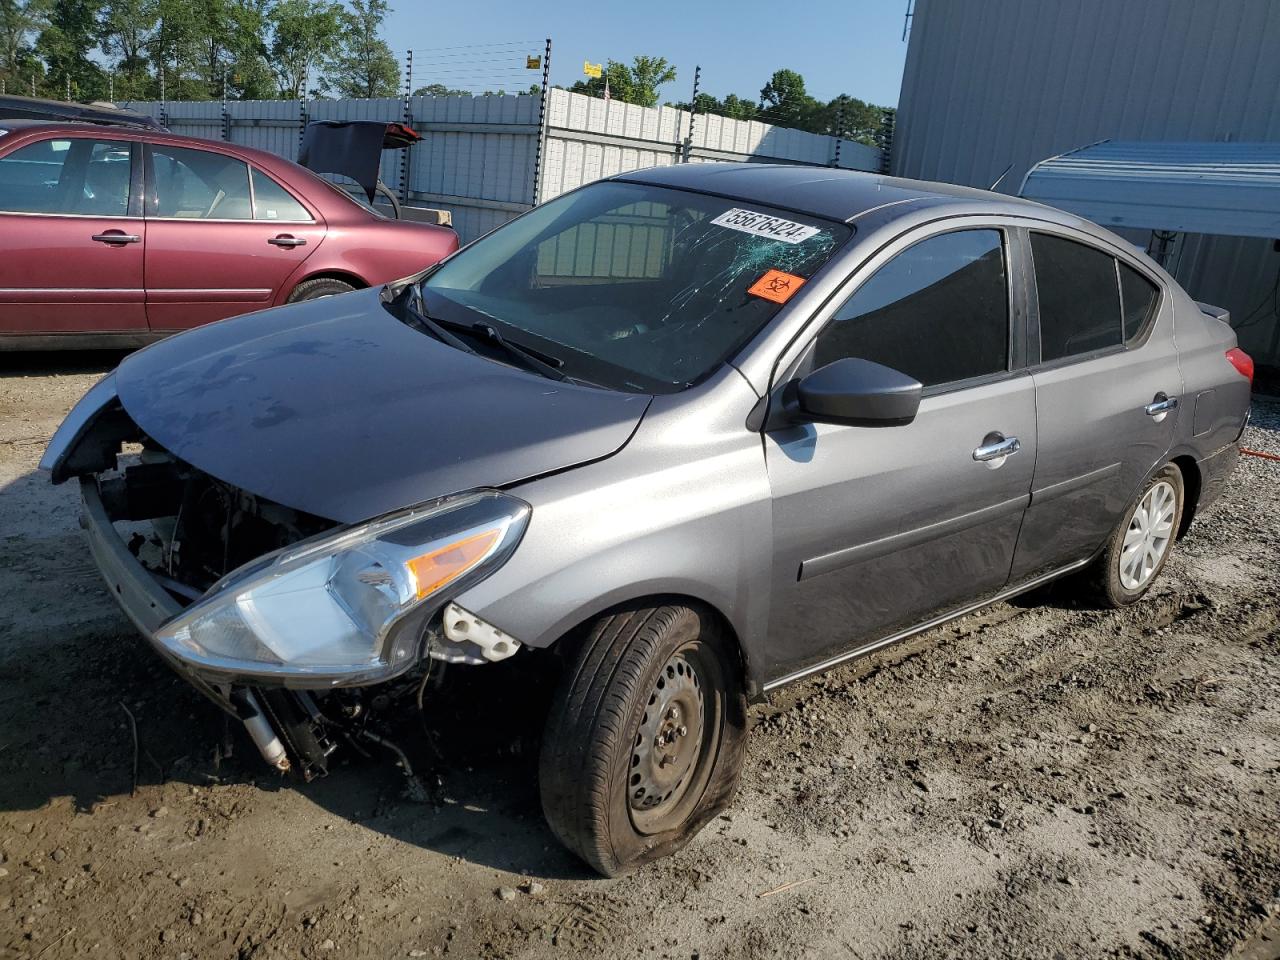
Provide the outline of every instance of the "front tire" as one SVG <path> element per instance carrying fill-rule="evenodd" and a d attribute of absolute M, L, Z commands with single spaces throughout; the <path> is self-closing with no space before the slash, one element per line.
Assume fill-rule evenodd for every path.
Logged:
<path fill-rule="evenodd" d="M 1161 572 L 1172 550 L 1180 525 L 1184 503 L 1184 481 L 1180 470 L 1175 464 L 1167 464 L 1149 480 L 1121 519 L 1102 554 L 1090 570 L 1088 578 L 1091 591 L 1104 606 L 1117 607 L 1133 604 L 1145 595 Z"/>
<path fill-rule="evenodd" d="M 746 704 L 737 659 L 716 618 L 706 611 L 678 604 L 615 611 L 592 624 L 569 660 L 548 716 L 540 757 L 540 786 L 544 813 L 554 833 L 571 850 L 604 876 L 618 876 L 681 848 L 732 799 L 742 766 L 746 739 Z"/>

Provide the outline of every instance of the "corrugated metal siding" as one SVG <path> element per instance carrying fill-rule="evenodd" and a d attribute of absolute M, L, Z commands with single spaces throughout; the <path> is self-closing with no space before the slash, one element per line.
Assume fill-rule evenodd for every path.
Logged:
<path fill-rule="evenodd" d="M 1280 236 L 1280 143 L 1127 141 L 1107 141 L 1037 163 L 1029 172 L 1020 195 L 1079 214 L 1111 229 L 1127 228 L 1269 238 Z"/>
<path fill-rule="evenodd" d="M 461 239 L 468 242 L 530 207 L 534 199 L 534 168 L 541 131 L 537 96 L 413 97 L 410 103 L 414 126 L 425 139 L 409 151 L 410 203 L 449 210 Z M 629 170 L 675 163 L 689 127 L 689 113 L 671 108 L 646 108 L 553 89 L 549 95 L 540 197 L 545 200 L 596 179 Z M 699 116 L 695 125 L 690 159 L 695 162 L 730 159 L 831 165 L 836 158 L 835 138 L 719 117 Z M 245 101 L 227 103 L 231 141 L 296 159 L 304 105 L 298 101 Z M 171 131 L 185 135 L 221 140 L 224 130 L 221 102 L 134 103 L 133 108 L 165 118 Z M 366 100 L 315 101 L 304 104 L 308 120 L 403 120 L 404 104 L 400 98 Z M 880 150 L 842 140 L 839 152 L 840 168 L 879 170 Z M 394 190 L 401 186 L 401 151 L 384 153 L 381 176 Z"/>
<path fill-rule="evenodd" d="M 1000 190 L 1014 193 L 1035 162 L 1107 138 L 1119 140 L 1280 141 L 1280 1 L 1263 0 L 916 0 L 893 146 L 892 169 L 897 175 L 986 187 L 1012 163 Z M 1239 318 L 1261 302 L 1273 287 L 1280 261 L 1268 241 L 1230 238 L 1186 238 L 1176 276 L 1198 298 L 1226 306 Z M 1241 342 L 1271 364 L 1280 364 L 1280 325 L 1271 320 L 1241 330 Z"/>

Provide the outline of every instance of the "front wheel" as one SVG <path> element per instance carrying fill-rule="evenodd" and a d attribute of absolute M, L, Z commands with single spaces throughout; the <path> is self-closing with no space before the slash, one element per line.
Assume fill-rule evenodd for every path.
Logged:
<path fill-rule="evenodd" d="M 680 604 L 617 611 L 596 620 L 573 653 L 551 708 L 541 750 L 540 785 L 544 814 L 559 839 L 602 875 L 617 876 L 679 849 L 731 801 L 741 769 L 746 739 L 746 707 L 738 661 L 717 620 L 707 612 Z"/>
<path fill-rule="evenodd" d="M 1108 606 L 1117 607 L 1135 603 L 1148 591 L 1168 559 L 1180 525 L 1184 501 L 1184 483 L 1180 468 L 1169 463 L 1151 478 L 1124 515 L 1089 574 L 1091 590 L 1101 602 Z"/>

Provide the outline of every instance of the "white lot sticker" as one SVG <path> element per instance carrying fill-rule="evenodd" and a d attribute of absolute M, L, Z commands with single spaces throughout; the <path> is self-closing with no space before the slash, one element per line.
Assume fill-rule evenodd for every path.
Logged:
<path fill-rule="evenodd" d="M 732 208 L 710 221 L 713 224 L 751 234 L 777 240 L 791 244 L 798 244 L 820 232 L 820 228 L 803 224 L 741 208 Z"/>

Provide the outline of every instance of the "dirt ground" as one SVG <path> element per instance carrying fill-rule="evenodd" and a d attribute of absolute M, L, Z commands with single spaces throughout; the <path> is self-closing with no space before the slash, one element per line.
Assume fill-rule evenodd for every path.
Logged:
<path fill-rule="evenodd" d="M 438 804 L 411 803 L 389 763 L 354 759 L 323 781 L 296 787 L 266 771 L 244 738 L 151 656 L 115 607 L 88 559 L 70 493 L 34 471 L 46 440 L 70 406 L 118 357 L 0 357 L 0 958 L 59 958 L 624 957 L 648 958 L 1225 957 L 1280 957 L 1280 463 L 1245 457 L 1221 506 L 1198 522 L 1149 599 L 1118 614 L 1076 607 L 1061 588 L 1005 604 L 789 690 L 759 708 L 738 802 L 678 856 L 616 882 L 594 878 L 557 845 L 542 820 L 534 784 L 537 694 L 499 666 L 443 692 L 427 713 L 445 757 L 427 770 L 440 792 Z M 1246 445 L 1280 454 L 1280 404 L 1258 401 Z"/>

